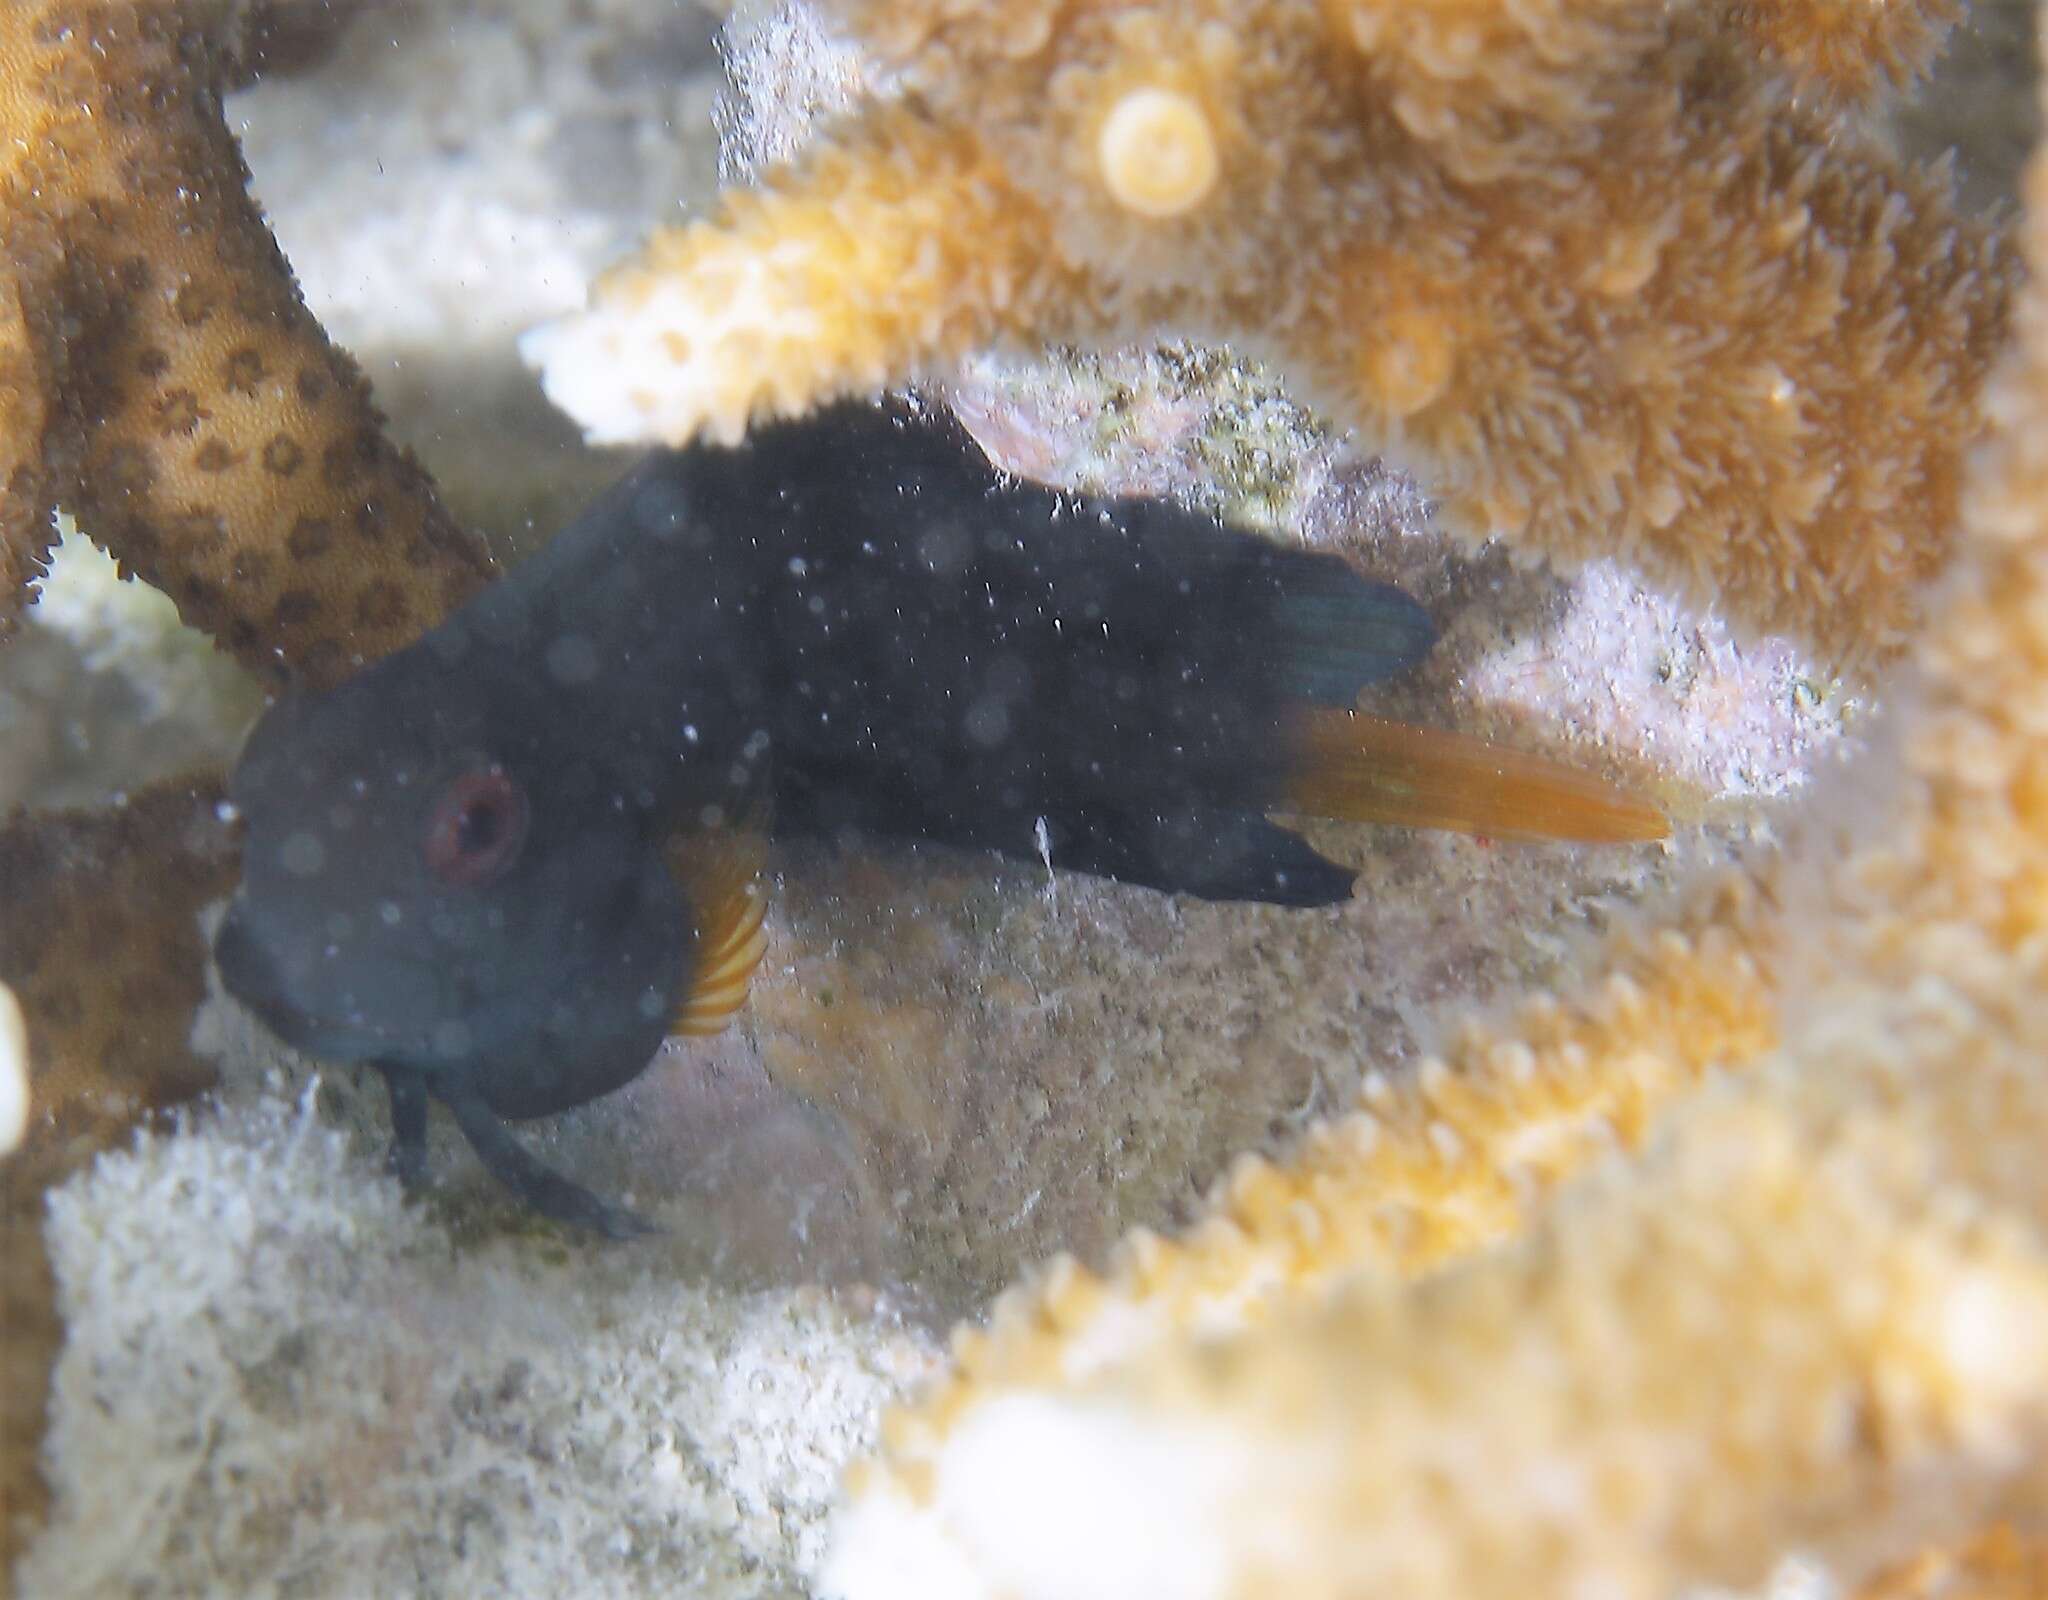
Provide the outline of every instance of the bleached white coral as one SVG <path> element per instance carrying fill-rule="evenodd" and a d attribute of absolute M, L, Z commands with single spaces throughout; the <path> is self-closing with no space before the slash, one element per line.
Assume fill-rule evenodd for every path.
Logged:
<path fill-rule="evenodd" d="M 114 559 L 93 546 L 66 517 L 59 520 L 63 533 L 29 619 L 70 639 L 90 671 L 119 673 L 131 684 L 146 719 L 186 713 L 226 727 L 240 724 L 253 707 L 245 676 L 201 635 L 183 624 L 171 599 L 155 588 L 122 580 Z"/>
<path fill-rule="evenodd" d="M 457 1593 L 778 1596 L 801 1590 L 820 1557 L 820 1525 L 843 1460 L 868 1442 L 880 1404 L 929 1367 L 925 1341 L 813 1290 L 739 1295 L 654 1274 L 617 1252 L 496 1247 L 461 1252 L 303 1107 L 261 1103 L 172 1136 L 148 1136 L 52 1195 L 48 1236 L 69 1338 L 55 1377 L 45 1464 L 56 1496 L 52 1520 L 18 1573 L 24 1596 L 136 1593 Z"/>

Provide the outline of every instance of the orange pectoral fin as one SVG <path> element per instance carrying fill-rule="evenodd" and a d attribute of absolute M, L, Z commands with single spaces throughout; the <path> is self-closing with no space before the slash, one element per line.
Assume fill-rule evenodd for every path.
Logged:
<path fill-rule="evenodd" d="M 708 1038 L 722 1032 L 747 1001 L 751 979 L 768 948 L 764 923 L 767 901 L 758 879 L 763 857 L 763 839 L 757 830 L 720 831 L 672 841 L 667 852 L 668 864 L 696 921 L 696 935 L 690 950 L 691 978 L 671 1020 L 674 1034 Z"/>
<path fill-rule="evenodd" d="M 1669 823 L 1661 810 L 1643 798 L 1569 766 L 1472 737 L 1400 723 L 1357 712 L 1300 708 L 1291 712 L 1287 730 L 1290 763 L 1280 808 L 1306 815 L 1424 827 L 1514 839 L 1546 839 L 1607 843 L 1653 841 L 1669 836 Z"/>

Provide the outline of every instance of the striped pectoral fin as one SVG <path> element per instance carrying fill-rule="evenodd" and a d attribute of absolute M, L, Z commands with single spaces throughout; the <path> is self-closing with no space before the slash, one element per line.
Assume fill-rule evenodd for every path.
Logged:
<path fill-rule="evenodd" d="M 701 833 L 672 840 L 667 851 L 668 865 L 690 907 L 695 929 L 689 956 L 689 977 L 671 1021 L 674 1035 L 709 1038 L 723 1031 L 746 1003 L 751 980 L 767 950 L 765 923 L 767 897 L 758 879 L 765 854 L 762 830 L 746 828 Z"/>
<path fill-rule="evenodd" d="M 1353 711 L 1298 708 L 1291 712 L 1285 730 L 1287 769 L 1279 808 L 1305 815 L 1441 829 L 1511 839 L 1545 839 L 1603 843 L 1647 842 L 1667 837 L 1670 825 L 1662 810 L 1642 797 L 1571 766 L 1464 735 L 1400 723 Z"/>

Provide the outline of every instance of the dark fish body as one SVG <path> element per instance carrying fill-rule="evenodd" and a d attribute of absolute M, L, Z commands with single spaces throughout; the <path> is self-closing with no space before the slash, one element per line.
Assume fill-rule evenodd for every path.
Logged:
<path fill-rule="evenodd" d="M 652 456 L 537 556 L 407 654 L 371 670 L 364 688 L 399 682 L 454 737 L 485 738 L 495 754 L 619 792 L 656 827 L 684 824 L 766 777 L 778 829 L 889 833 L 1039 857 L 1042 822 L 1053 865 L 1208 896 L 1319 905 L 1346 897 L 1352 877 L 1275 830 L 1231 820 L 1281 802 L 1281 715 L 1302 688 L 1346 704 L 1361 685 L 1418 659 L 1433 638 L 1427 615 L 1401 591 L 1362 579 L 1335 558 L 1281 548 L 1162 501 L 1078 499 L 998 477 L 957 426 L 860 405 L 762 431 L 741 450 L 698 449 Z M 1353 634 L 1336 661 L 1309 658 L 1303 616 L 1320 605 Z"/>
<path fill-rule="evenodd" d="M 425 1093 L 446 1101 L 492 1168 L 551 1213 L 619 1232 L 623 1216 L 534 1165 L 495 1122 L 582 1104 L 637 1074 L 706 970 L 725 901 L 664 858 L 671 840 L 694 839 L 699 866 L 764 813 L 780 828 L 905 836 L 992 849 L 1198 896 L 1316 906 L 1347 898 L 1352 875 L 1266 819 L 1300 774 L 1290 720 L 1303 706 L 1335 707 L 1427 650 L 1432 629 L 1415 602 L 1328 556 L 1280 548 L 1159 501 L 1079 499 L 999 477 L 959 429 L 894 407 L 847 406 L 759 432 L 741 449 L 696 448 L 652 456 L 534 556 L 419 642 L 323 696 L 282 701 L 251 736 L 232 789 L 248 824 L 244 883 L 216 945 L 226 983 L 289 1040 L 331 1057 L 377 1063 L 391 1077 L 403 1166 L 415 1161 Z"/>

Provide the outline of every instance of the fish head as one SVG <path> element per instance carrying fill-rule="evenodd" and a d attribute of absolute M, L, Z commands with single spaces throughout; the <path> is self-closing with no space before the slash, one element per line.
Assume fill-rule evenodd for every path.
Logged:
<path fill-rule="evenodd" d="M 515 686 L 473 659 L 449 660 L 416 645 L 325 694 L 290 694 L 270 709 L 250 736 L 231 779 L 230 800 L 244 823 L 243 880 L 215 940 L 223 983 L 288 1043 L 330 1060 L 386 1062 L 470 1076 L 506 1114 L 534 1114 L 595 1097 L 640 1070 L 663 1036 L 687 954 L 684 908 L 662 861 L 649 804 L 603 767 L 540 728 Z"/>

